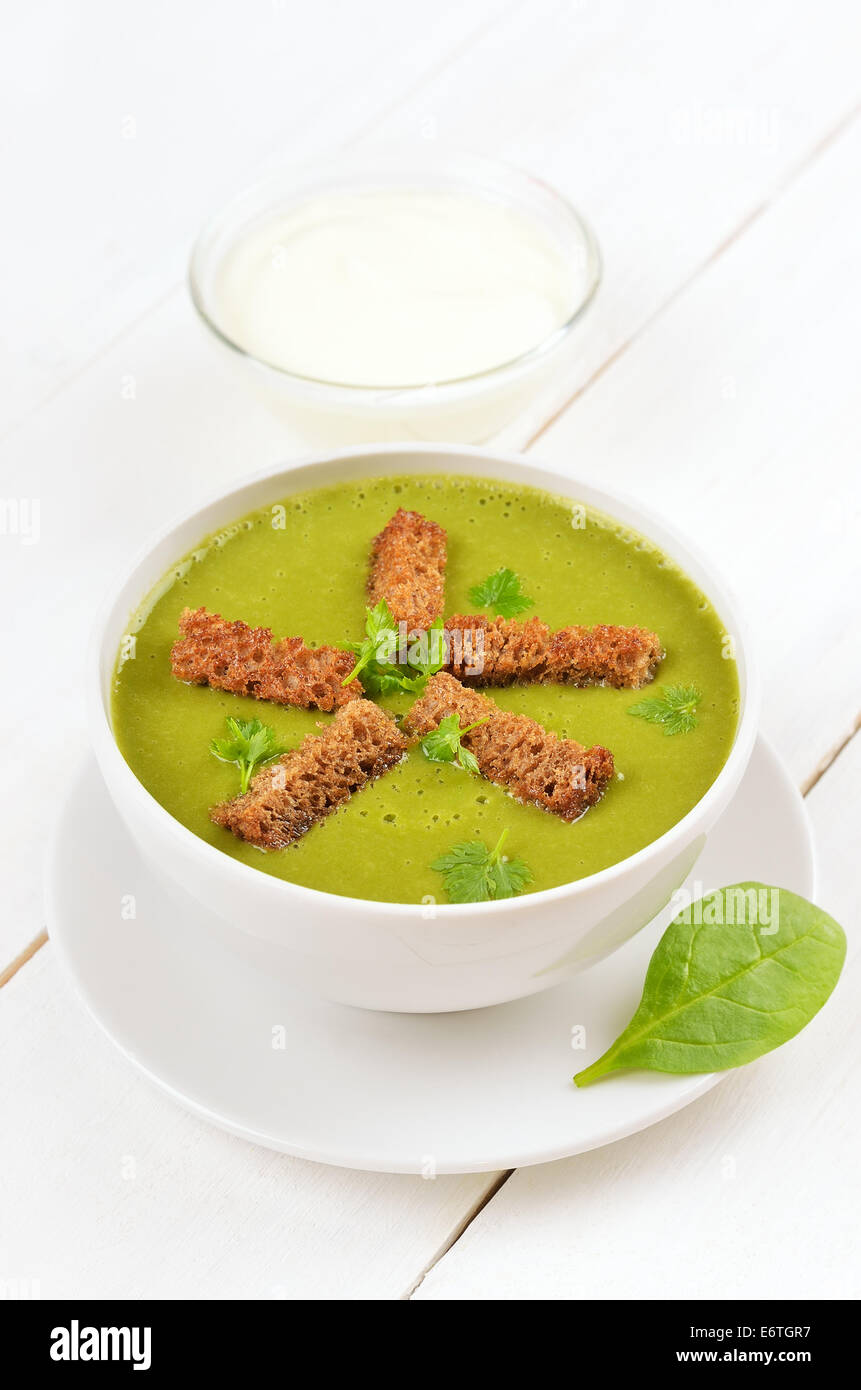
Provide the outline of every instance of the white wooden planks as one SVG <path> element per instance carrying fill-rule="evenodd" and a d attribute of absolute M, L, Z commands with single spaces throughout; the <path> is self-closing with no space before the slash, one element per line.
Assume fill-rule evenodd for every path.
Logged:
<path fill-rule="evenodd" d="M 115 337 L 152 309 L 184 276 L 188 251 L 205 215 L 274 164 L 313 159 L 374 123 L 482 30 L 498 10 L 493 0 L 437 0 L 430 24 L 396 0 L 366 0 L 361 6 L 326 0 L 303 6 L 296 0 L 192 0 L 179 7 L 163 0 L 143 6 L 92 0 L 82 9 L 50 1 L 6 12 L 0 58 L 0 111 L 6 136 L 0 161 L 4 182 L 4 220 L 0 286 L 5 318 L 0 351 L 0 427 L 15 421 L 76 373 Z"/>
<path fill-rule="evenodd" d="M 133 1073 L 84 1012 L 47 945 L 4 989 L 0 1021 L 4 1065 L 0 1079 L 4 1153 L 0 1172 L 0 1291 L 38 1281 L 40 1297 L 285 1298 L 403 1298 L 494 1180 L 488 1175 L 424 1179 L 335 1169 L 271 1153 L 225 1135 L 179 1109 Z"/>

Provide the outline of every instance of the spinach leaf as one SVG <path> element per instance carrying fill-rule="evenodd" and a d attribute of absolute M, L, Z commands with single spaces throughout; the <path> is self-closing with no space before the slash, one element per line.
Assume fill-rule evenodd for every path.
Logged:
<path fill-rule="evenodd" d="M 713 892 L 686 909 L 668 926 L 649 963 L 641 1003 L 628 1026 L 602 1057 L 573 1078 L 578 1086 L 588 1085 L 613 1071 L 634 1068 L 676 1073 L 701 1073 L 744 1065 L 795 1036 L 824 1005 L 839 978 L 847 942 L 841 926 L 821 910 L 790 891 L 745 882 Z"/>

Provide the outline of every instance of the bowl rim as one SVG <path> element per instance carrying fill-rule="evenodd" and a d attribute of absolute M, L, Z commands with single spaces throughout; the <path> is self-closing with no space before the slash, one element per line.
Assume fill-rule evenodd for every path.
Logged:
<path fill-rule="evenodd" d="M 321 166 L 302 163 L 269 175 L 246 186 L 207 216 L 194 242 L 188 262 L 186 281 L 191 302 L 204 327 L 230 352 L 287 383 L 368 404 L 383 398 L 427 392 L 450 394 L 477 390 L 540 364 L 564 343 L 593 301 L 602 281 L 603 263 L 599 244 L 590 223 L 565 196 L 547 181 L 514 164 L 460 151 L 441 151 L 417 160 L 416 156 L 391 148 L 365 155 L 369 169 L 380 170 L 388 161 L 414 179 L 426 175 L 428 188 L 433 188 L 433 173 L 453 175 L 455 163 L 539 190 L 577 229 L 587 253 L 588 274 L 585 292 L 576 298 L 565 320 L 541 341 L 516 356 L 475 373 L 408 384 L 362 384 L 304 374 L 281 366 L 248 350 L 220 326 L 203 285 L 203 259 L 210 254 L 208 244 L 250 198 L 284 187 L 296 178 L 295 192 L 302 194 L 302 174 L 313 168 L 316 174 L 344 171 L 344 189 L 350 189 L 349 174 L 357 175 L 365 165 L 359 160 L 333 156 Z M 511 205 L 526 213 L 525 201 L 512 192 Z M 472 192 L 469 179 L 462 178 L 464 189 Z"/>
<path fill-rule="evenodd" d="M 752 753 L 758 729 L 761 694 L 759 673 L 751 652 L 749 629 L 733 591 L 677 530 L 629 495 L 565 474 L 521 454 L 468 445 L 406 442 L 364 445 L 309 454 L 254 473 L 215 490 L 191 508 L 176 516 L 137 551 L 108 590 L 94 623 L 87 652 L 86 705 L 91 739 L 102 773 L 106 762 L 141 810 L 160 821 L 165 831 L 215 873 L 225 874 L 252 891 L 274 893 L 299 908 L 325 901 L 333 910 L 405 920 L 444 923 L 478 914 L 487 921 L 567 898 L 572 901 L 659 859 L 675 840 L 690 842 L 729 788 L 732 797 Z M 527 475 L 547 475 L 562 484 L 557 495 L 579 499 L 567 489 L 582 489 L 582 501 L 641 534 L 664 552 L 687 575 L 686 557 L 706 575 L 707 585 L 698 584 L 733 637 L 739 677 L 741 709 L 729 755 L 712 783 L 685 816 L 635 853 L 581 879 L 516 897 L 480 903 L 455 904 L 436 901 L 432 916 L 425 903 L 397 903 L 347 896 L 301 885 L 262 872 L 206 842 L 176 819 L 145 787 L 123 755 L 113 734 L 109 703 L 102 685 L 102 668 L 107 655 L 107 670 L 114 672 L 117 651 L 105 652 L 110 626 L 121 597 L 153 553 L 207 510 L 237 498 L 236 517 L 242 514 L 241 494 L 281 479 L 286 484 L 292 474 L 342 466 L 355 477 L 390 477 L 398 475 L 374 464 L 402 456 L 416 463 L 418 472 L 429 476 L 470 475 L 470 461 L 522 470 L 522 483 L 552 492 L 552 487 Z M 423 457 L 446 458 L 447 466 L 421 467 Z M 155 579 L 125 614 L 127 620 L 155 585 Z M 636 516 L 636 522 L 626 522 L 616 508 Z M 492 471 L 473 474 L 493 479 Z"/>

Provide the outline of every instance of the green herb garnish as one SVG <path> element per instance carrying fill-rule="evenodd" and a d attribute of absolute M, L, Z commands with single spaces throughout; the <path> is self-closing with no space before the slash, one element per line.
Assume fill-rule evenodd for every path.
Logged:
<path fill-rule="evenodd" d="M 489 608 L 496 614 L 510 619 L 534 606 L 534 600 L 523 594 L 521 590 L 521 581 L 517 574 L 509 568 L 502 567 L 480 583 L 469 590 L 469 599 L 476 607 Z"/>
<path fill-rule="evenodd" d="M 381 657 L 385 662 L 390 662 L 397 648 L 398 635 L 393 616 L 385 600 L 380 600 L 375 607 L 366 609 L 365 638 L 362 642 L 349 644 L 357 654 L 357 661 L 348 676 L 343 679 L 342 685 L 346 685 L 356 678 L 371 664 L 378 665 Z"/>
<path fill-rule="evenodd" d="M 697 707 L 702 697 L 699 691 L 692 686 L 663 687 L 660 696 L 646 698 L 628 709 L 629 714 L 663 726 L 665 735 L 671 736 L 680 733 L 688 733 L 697 727 Z"/>
<path fill-rule="evenodd" d="M 210 744 L 210 752 L 221 761 L 237 765 L 240 771 L 240 793 L 247 792 L 251 777 L 258 766 L 278 756 L 281 750 L 277 746 L 274 730 L 256 718 L 248 721 L 227 717 L 226 722 L 230 737 L 219 739 L 213 739 Z"/>
<path fill-rule="evenodd" d="M 703 1073 L 745 1065 L 796 1035 L 824 1005 L 837 982 L 845 958 L 846 938 L 839 924 L 805 899 L 783 889 L 771 889 L 756 883 L 745 883 L 715 891 L 684 910 L 667 928 L 650 961 L 640 1005 L 626 1029 L 603 1056 L 573 1078 L 577 1086 L 586 1086 L 613 1071 L 633 1068 L 675 1073 Z"/>
<path fill-rule="evenodd" d="M 511 897 L 520 893 L 532 880 L 532 873 L 521 859 L 508 860 L 501 851 L 509 832 L 505 829 L 492 851 L 482 841 L 474 840 L 458 844 L 431 864 L 432 869 L 444 875 L 444 885 L 447 896 L 452 903 L 470 903 Z"/>
<path fill-rule="evenodd" d="M 422 657 L 422 637 L 409 641 L 407 648 L 408 661 L 400 665 L 397 660 L 400 636 L 396 622 L 386 601 L 382 599 L 374 608 L 366 610 L 366 635 L 362 642 L 349 644 L 358 656 L 354 668 L 341 683 L 346 686 L 360 674 L 366 693 L 378 695 L 401 693 L 420 694 L 428 679 L 445 665 L 444 624 L 441 618 L 424 634 L 426 660 Z"/>
<path fill-rule="evenodd" d="M 420 674 L 411 674 L 411 668 L 395 665 L 388 667 L 373 663 L 363 672 L 363 682 L 366 692 L 371 695 L 383 695 L 405 693 L 419 695 L 425 688 L 427 677 Z"/>
<path fill-rule="evenodd" d="M 421 749 L 430 761 L 455 762 L 462 768 L 471 773 L 477 773 L 479 769 L 475 755 L 469 750 L 463 747 L 461 741 L 464 735 L 488 722 L 488 716 L 463 728 L 459 727 L 457 715 L 443 717 L 437 729 L 430 732 L 421 741 Z"/>

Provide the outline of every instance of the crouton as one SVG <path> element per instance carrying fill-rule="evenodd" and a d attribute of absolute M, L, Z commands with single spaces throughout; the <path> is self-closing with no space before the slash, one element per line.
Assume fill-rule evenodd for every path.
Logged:
<path fill-rule="evenodd" d="M 211 820 L 243 840 L 265 850 L 284 849 L 349 800 L 361 787 L 386 772 L 405 756 L 408 744 L 392 718 L 369 700 L 353 700 L 338 711 L 333 721 L 318 735 L 308 735 L 299 746 L 265 767 L 254 777 L 247 793 L 210 809 Z"/>
<path fill-rule="evenodd" d="M 526 716 L 502 711 L 487 697 L 464 687 L 451 675 L 442 671 L 430 679 L 425 691 L 408 712 L 404 722 L 404 731 L 418 739 L 437 727 L 443 717 L 457 714 L 461 728 L 487 717 L 488 722 L 464 736 L 463 743 L 476 758 L 481 773 L 490 780 L 508 788 L 517 799 L 537 806 L 571 823 L 600 799 L 615 769 L 611 751 L 598 745 L 587 749 L 573 739 L 562 739 Z"/>
<path fill-rule="evenodd" d="M 463 683 L 475 686 L 507 685 L 513 683 L 564 683 L 582 686 L 598 684 L 635 689 L 651 681 L 663 654 L 658 635 L 643 628 L 602 625 L 589 628 L 574 625 L 554 632 L 536 617 L 522 621 L 457 614 L 446 621 L 448 648 L 447 670 Z"/>
<path fill-rule="evenodd" d="M 408 630 L 428 629 L 443 616 L 444 580 L 447 554 L 445 529 L 418 513 L 399 508 L 383 530 L 375 539 L 372 546 L 368 596 L 372 606 L 382 600 L 386 601 L 397 623 L 406 622 Z"/>
<path fill-rule="evenodd" d="M 342 682 L 352 669 L 355 659 L 351 652 L 328 646 L 308 648 L 300 637 L 289 637 L 274 643 L 270 629 L 250 627 L 241 621 L 230 622 L 202 607 L 196 610 L 184 609 L 179 622 L 180 637 L 171 650 L 171 665 L 174 676 L 187 683 L 204 684 L 233 693 L 284 704 L 330 712 L 361 696 L 364 691 L 357 679 L 344 686 Z"/>

